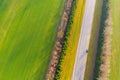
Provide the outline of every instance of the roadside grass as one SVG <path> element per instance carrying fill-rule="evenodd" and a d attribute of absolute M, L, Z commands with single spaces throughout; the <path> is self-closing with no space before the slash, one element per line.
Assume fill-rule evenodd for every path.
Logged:
<path fill-rule="evenodd" d="M 120 80 L 120 3 L 119 5 L 120 1 L 120 0 L 110 0 L 111 2 L 111 7 L 110 7 L 112 10 L 112 19 L 113 23 L 112 28 L 112 50 L 111 65 L 110 64 L 111 67 L 110 80 Z"/>
<path fill-rule="evenodd" d="M 60 78 L 56 80 L 71 80 L 73 71 L 74 65 L 76 54 L 77 49 L 78 45 L 79 38 L 80 32 L 82 21 L 83 16 L 84 12 L 85 0 L 76 0 L 76 3 L 72 6 L 75 6 L 75 11 L 74 9 L 72 17 L 73 21 L 72 19 L 72 24 L 67 27 L 70 27 L 70 31 L 69 29 L 67 33 L 69 34 L 67 37 L 67 46 L 64 46 L 67 48 L 63 51 L 64 55 L 63 53 L 63 58 L 60 59 L 62 59 L 61 61 L 60 68 L 60 72 L 59 74 Z"/>
<path fill-rule="evenodd" d="M 54 44 L 57 32 L 58 25 L 61 17 L 64 6 L 65 0 L 19 0 L 0 0 L 0 80 L 44 80 L 48 66 L 51 54 Z"/>
<path fill-rule="evenodd" d="M 102 5 L 103 1 L 101 0 L 97 0 L 96 2 L 96 6 L 94 16 L 94 20 L 92 26 L 93 24 L 92 29 L 91 37 L 90 41 L 89 52 L 87 60 L 87 64 L 86 67 L 84 80 L 93 80 L 94 74 L 95 61 L 96 59 L 97 48 L 98 42 L 97 44 L 98 40 L 99 33 L 100 23 L 101 17 Z"/>

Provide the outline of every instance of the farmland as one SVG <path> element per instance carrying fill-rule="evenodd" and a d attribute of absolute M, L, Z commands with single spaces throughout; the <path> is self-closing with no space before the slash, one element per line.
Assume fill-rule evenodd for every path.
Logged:
<path fill-rule="evenodd" d="M 54 78 L 54 80 L 73 80 L 78 79 L 82 80 L 84 77 L 84 80 L 107 80 L 105 79 L 114 80 L 119 80 L 120 76 L 120 18 L 120 0 L 91 0 L 93 1 L 87 0 L 0 0 L 0 80 L 50 80 Z M 96 6 L 93 5 L 96 4 Z M 89 50 L 88 48 L 89 45 Z"/>
<path fill-rule="evenodd" d="M 0 80 L 44 80 L 44 79 L 50 58 L 51 54 L 54 44 L 56 36 L 58 26 L 64 6 L 65 0 L 50 0 L 52 1 L 46 0 L 0 0 Z"/>
<path fill-rule="evenodd" d="M 111 2 L 111 7 L 110 7 L 112 10 L 112 21 L 113 21 L 112 25 L 113 23 L 112 28 L 112 52 L 111 63 L 111 67 L 110 80 L 119 80 L 120 78 L 120 3 L 119 5 L 120 1 L 120 0 L 110 0 Z"/>

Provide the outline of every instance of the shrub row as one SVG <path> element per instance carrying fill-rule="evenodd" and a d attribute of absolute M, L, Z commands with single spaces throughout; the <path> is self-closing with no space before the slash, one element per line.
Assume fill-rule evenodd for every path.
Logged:
<path fill-rule="evenodd" d="M 108 16 L 108 9 L 109 9 L 107 5 L 109 0 L 103 0 L 102 13 L 100 25 L 99 36 L 98 42 L 97 51 L 96 59 L 94 71 L 94 80 L 97 80 L 100 74 L 100 67 L 102 63 L 101 57 L 102 53 L 103 48 L 102 50 L 102 48 L 104 44 L 105 36 L 104 38 L 105 35 L 104 34 L 105 26 L 106 28 L 105 22 Z"/>
<path fill-rule="evenodd" d="M 70 32 L 73 22 L 74 15 L 76 7 L 76 1 L 78 0 L 73 0 L 71 11 L 69 17 L 68 23 L 67 26 L 64 37 L 63 43 L 62 52 L 61 53 L 63 54 L 61 54 L 59 62 L 57 67 L 56 74 L 54 80 L 59 80 L 61 76 L 60 73 L 61 75 L 61 68 L 63 65 L 62 64 L 64 60 L 64 56 L 66 55 L 66 50 L 68 46 L 68 41 L 70 34 Z"/>

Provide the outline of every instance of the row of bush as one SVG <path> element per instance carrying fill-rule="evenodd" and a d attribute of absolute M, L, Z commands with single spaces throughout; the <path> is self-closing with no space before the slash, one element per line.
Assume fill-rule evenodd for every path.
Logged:
<path fill-rule="evenodd" d="M 64 61 L 64 57 L 66 54 L 66 50 L 68 46 L 68 41 L 70 34 L 70 32 L 73 22 L 74 15 L 76 7 L 76 1 L 78 0 L 73 0 L 71 11 L 69 17 L 67 26 L 64 37 L 62 50 L 59 62 L 57 67 L 56 74 L 54 80 L 59 80 L 61 76 L 61 67 L 63 66 L 62 63 Z"/>
<path fill-rule="evenodd" d="M 105 22 L 107 18 L 108 14 L 108 9 L 109 9 L 107 5 L 108 4 L 108 0 L 103 0 L 102 13 L 100 25 L 99 37 L 98 41 L 97 52 L 95 65 L 94 72 L 94 80 L 98 80 L 98 78 L 100 74 L 100 67 L 102 63 L 101 57 L 102 53 L 102 49 L 104 42 L 105 36 L 104 38 L 105 35 L 104 34 L 105 26 L 106 28 Z"/>

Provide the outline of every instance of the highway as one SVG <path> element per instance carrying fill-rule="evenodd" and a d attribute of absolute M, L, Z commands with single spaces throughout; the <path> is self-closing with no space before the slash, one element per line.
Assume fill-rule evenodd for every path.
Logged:
<path fill-rule="evenodd" d="M 78 46 L 77 53 L 76 54 L 76 58 L 73 71 L 72 80 L 84 80 L 85 68 L 86 68 L 87 56 L 89 52 L 88 48 L 89 48 L 90 39 L 92 27 L 92 23 L 93 21 L 95 8 L 96 0 L 86 0 L 85 11 L 83 18 L 82 26 L 81 30 L 80 35 Z"/>

